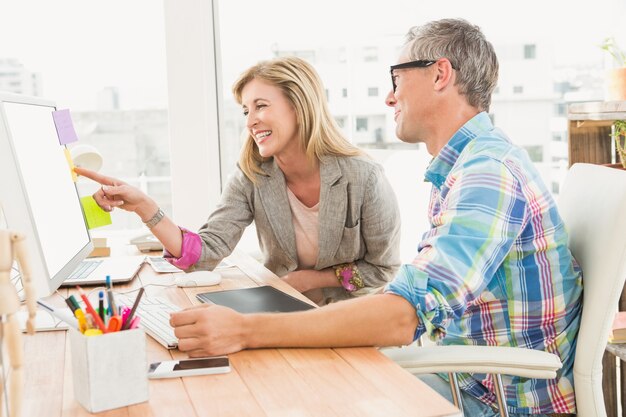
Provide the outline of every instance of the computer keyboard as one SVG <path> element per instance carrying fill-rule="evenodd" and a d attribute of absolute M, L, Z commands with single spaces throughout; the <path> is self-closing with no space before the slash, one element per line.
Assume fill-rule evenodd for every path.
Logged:
<path fill-rule="evenodd" d="M 174 334 L 174 329 L 169 325 L 170 313 L 182 310 L 174 304 L 165 299 L 158 297 L 148 297 L 144 295 L 141 299 L 134 315 L 141 317 L 139 327 L 144 329 L 146 333 L 152 337 L 166 348 L 171 349 L 177 348 L 178 344 L 178 340 Z M 116 295 L 117 301 L 130 307 L 134 302 L 134 298 L 124 294 Z"/>
<path fill-rule="evenodd" d="M 82 261 L 78 266 L 67 279 L 70 280 L 78 280 L 87 278 L 93 270 L 97 268 L 102 262 L 101 260 L 97 261 Z"/>

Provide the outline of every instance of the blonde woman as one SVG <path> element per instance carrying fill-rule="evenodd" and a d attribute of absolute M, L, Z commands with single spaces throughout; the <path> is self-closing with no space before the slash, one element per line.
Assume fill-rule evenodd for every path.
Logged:
<path fill-rule="evenodd" d="M 400 217 L 395 196 L 380 167 L 344 138 L 328 109 L 322 84 L 315 70 L 304 60 L 292 56 L 258 63 L 243 73 L 233 86 L 233 93 L 246 118 L 247 136 L 237 168 L 227 183 L 217 208 L 197 233 L 179 227 L 166 217 L 153 200 L 137 189 L 115 179 L 77 168 L 78 173 L 101 183 L 103 187 L 94 196 L 96 202 L 108 212 L 116 207 L 137 213 L 163 244 L 169 261 L 183 269 L 212 269 L 234 249 L 246 227 L 254 220 L 265 265 L 294 288 L 321 304 L 352 297 L 385 284 L 392 278 L 399 266 Z"/>

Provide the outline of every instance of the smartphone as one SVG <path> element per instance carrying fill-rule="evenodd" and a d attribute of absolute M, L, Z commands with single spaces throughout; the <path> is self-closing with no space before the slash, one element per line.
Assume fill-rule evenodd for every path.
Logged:
<path fill-rule="evenodd" d="M 228 356 L 215 357 L 192 359 L 157 362 L 151 364 L 148 371 L 148 378 L 152 379 L 161 378 L 171 378 L 188 376 L 225 373 L 230 372 L 230 366 Z"/>

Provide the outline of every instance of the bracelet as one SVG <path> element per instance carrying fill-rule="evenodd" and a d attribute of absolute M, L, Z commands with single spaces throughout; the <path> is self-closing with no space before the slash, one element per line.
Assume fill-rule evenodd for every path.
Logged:
<path fill-rule="evenodd" d="M 157 211 L 148 221 L 144 222 L 145 225 L 150 229 L 151 229 L 159 223 L 163 218 L 165 214 L 161 208 L 160 207 Z"/>
<path fill-rule="evenodd" d="M 335 274 L 342 287 L 349 292 L 353 292 L 357 290 L 362 289 L 364 285 L 362 278 L 358 269 L 355 263 L 347 263 L 345 264 L 341 264 L 335 267 Z"/>

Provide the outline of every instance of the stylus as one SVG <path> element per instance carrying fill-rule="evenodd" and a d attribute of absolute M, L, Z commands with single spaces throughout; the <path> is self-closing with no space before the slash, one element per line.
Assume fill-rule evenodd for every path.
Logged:
<path fill-rule="evenodd" d="M 137 296 L 135 300 L 131 310 L 122 327 L 122 330 L 126 330 L 129 329 L 132 323 L 132 320 L 135 313 L 138 305 L 144 292 L 144 288 L 142 287 L 141 287 Z"/>

